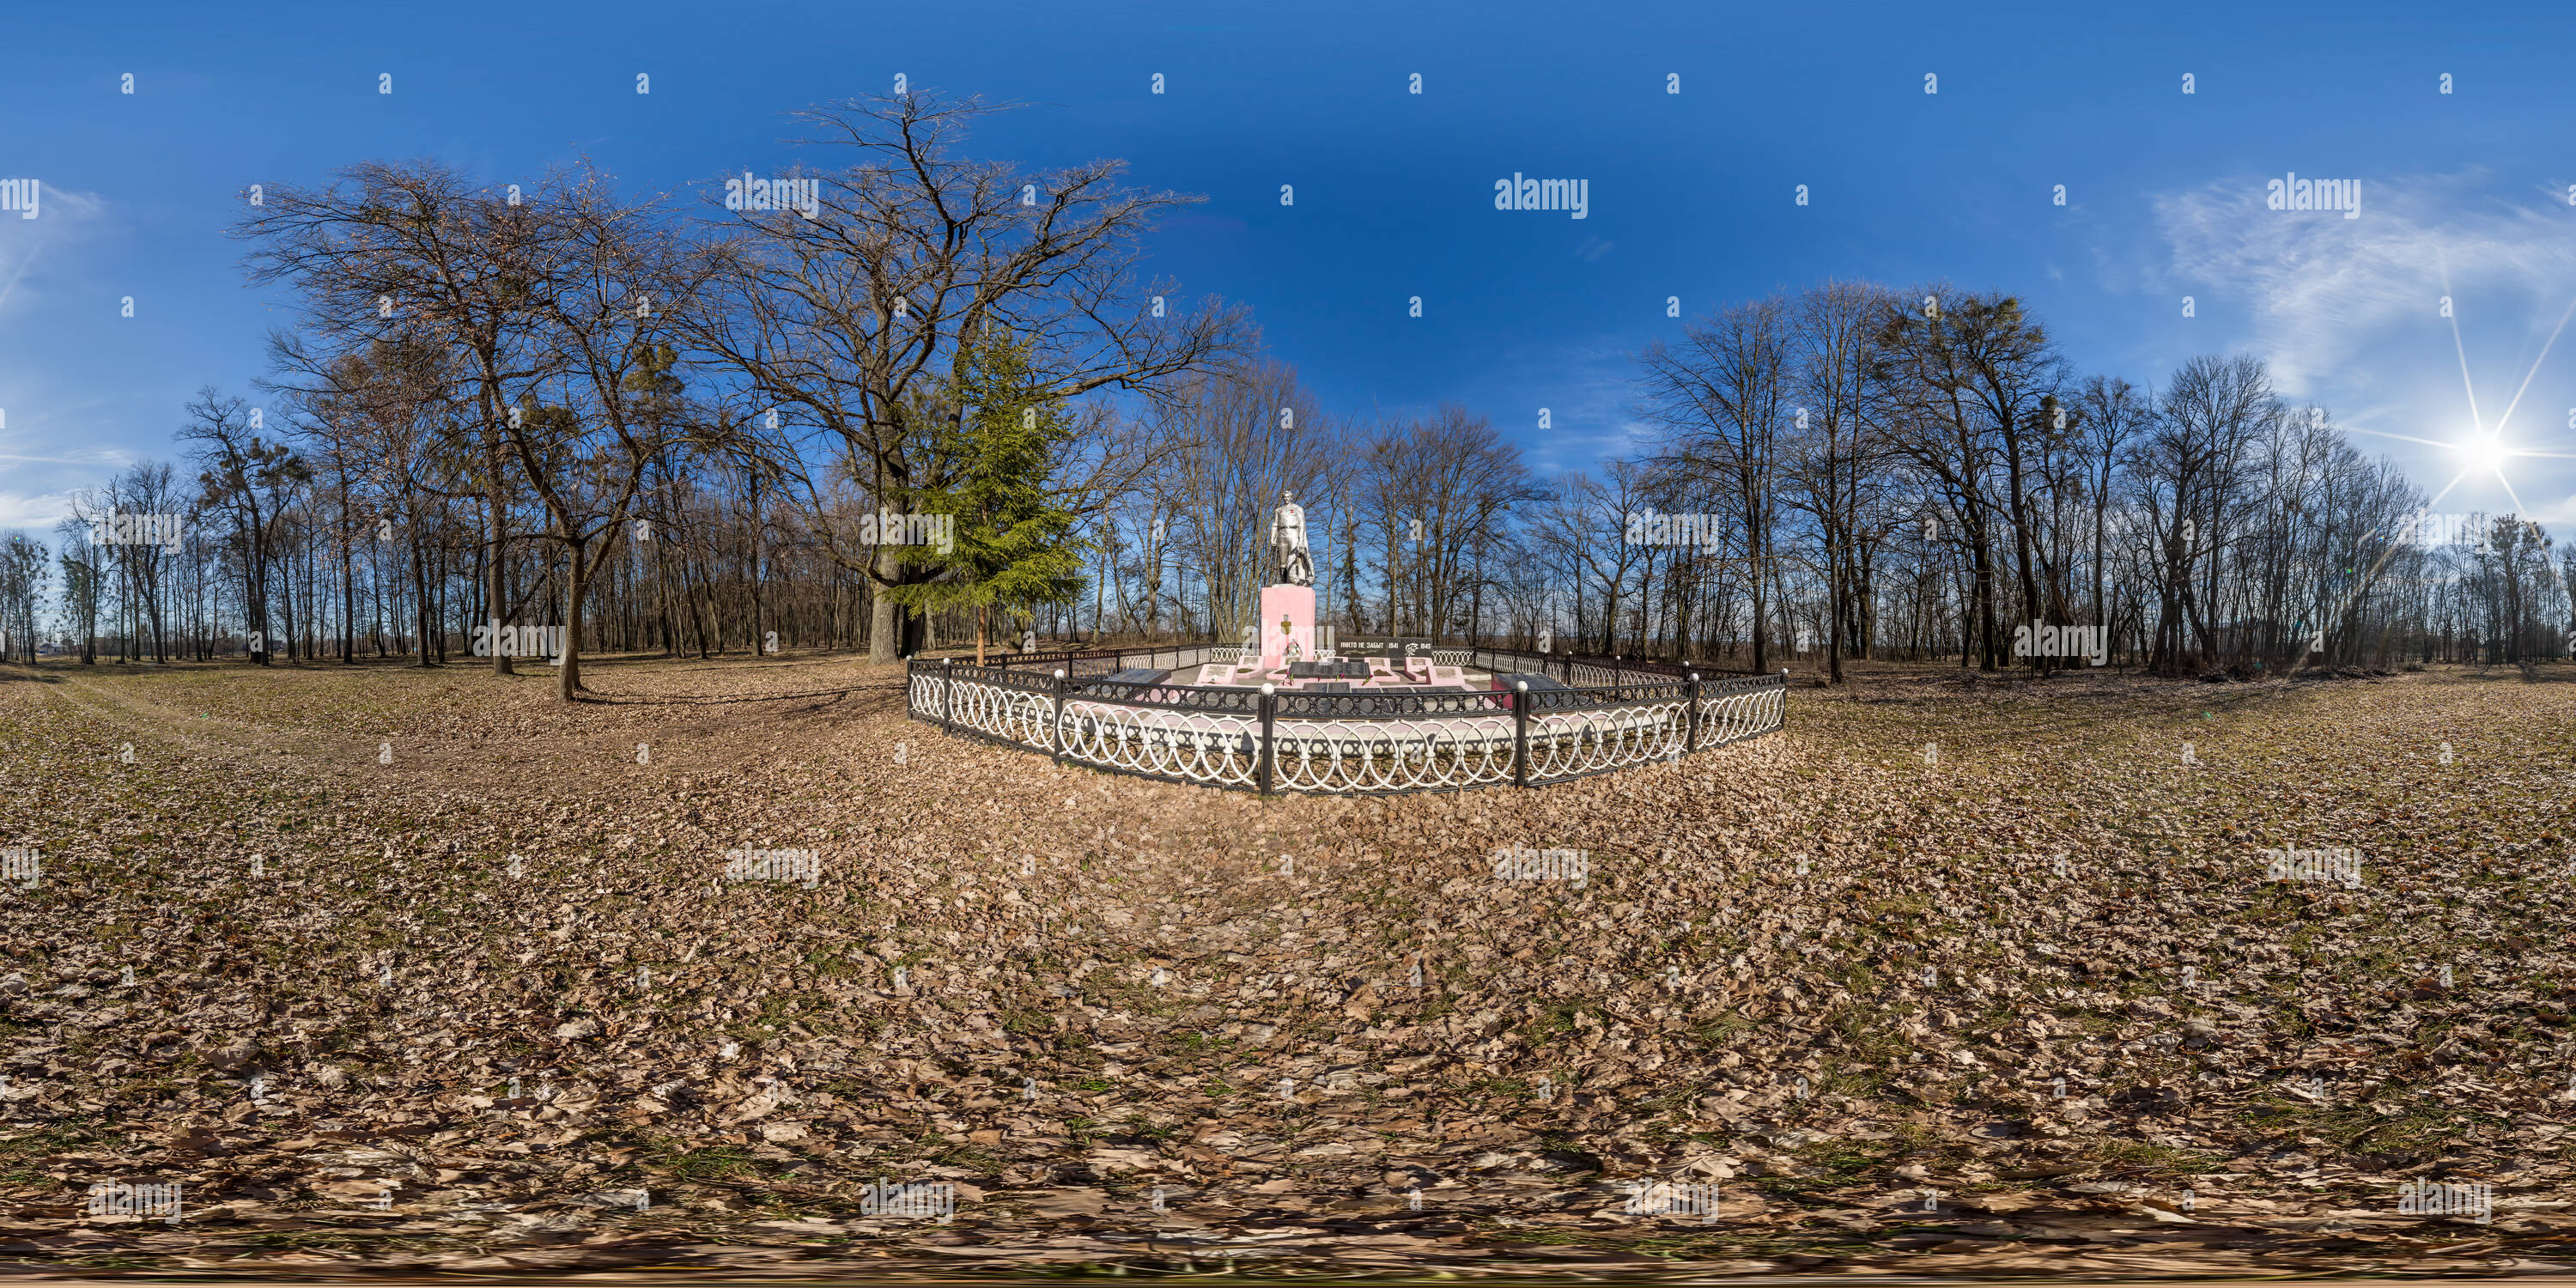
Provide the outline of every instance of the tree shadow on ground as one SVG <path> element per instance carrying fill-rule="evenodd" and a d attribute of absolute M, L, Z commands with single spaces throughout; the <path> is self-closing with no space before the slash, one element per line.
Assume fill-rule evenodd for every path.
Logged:
<path fill-rule="evenodd" d="M 2533 684 L 2576 683 L 2576 667 L 2558 663 L 2522 664 L 2499 664 L 2465 667 L 2460 671 L 2463 678 L 2480 682 Z"/>
<path fill-rule="evenodd" d="M 718 706 L 771 703 L 816 698 L 839 700 L 856 694 L 899 693 L 905 689 L 904 681 L 897 681 L 788 693 L 709 696 L 679 695 L 657 696 L 617 696 L 586 689 L 577 697 L 577 701 L 617 706 Z"/>

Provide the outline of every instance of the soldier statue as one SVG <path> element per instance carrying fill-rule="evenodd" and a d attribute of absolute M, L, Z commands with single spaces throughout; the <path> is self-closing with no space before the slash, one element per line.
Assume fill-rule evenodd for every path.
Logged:
<path fill-rule="evenodd" d="M 1313 571 L 1303 509 L 1294 503 L 1292 491 L 1282 491 L 1282 503 L 1275 512 L 1269 532 L 1268 543 L 1274 558 L 1275 583 L 1312 587 Z"/>

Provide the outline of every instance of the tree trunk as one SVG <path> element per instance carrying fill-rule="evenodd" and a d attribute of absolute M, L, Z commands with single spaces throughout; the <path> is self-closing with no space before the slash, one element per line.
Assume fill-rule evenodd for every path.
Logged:
<path fill-rule="evenodd" d="M 503 463 L 500 438 L 486 430 L 487 495 L 485 499 L 491 541 L 486 565 L 485 590 L 487 605 L 487 623 L 494 627 L 494 636 L 498 634 L 498 614 L 507 610 L 505 565 L 507 500 L 503 484 Z M 495 647 L 492 651 L 493 675 L 513 675 L 514 669 L 508 650 Z"/>
<path fill-rule="evenodd" d="M 898 606 L 881 593 L 885 585 L 896 583 L 898 570 L 891 548 L 880 548 L 875 575 L 882 581 L 871 585 L 878 593 L 872 595 L 869 657 L 871 662 L 890 663 L 901 659 L 904 642 L 902 620 Z"/>
<path fill-rule="evenodd" d="M 576 701 L 583 688 L 580 677 L 580 647 L 581 603 L 588 585 L 589 573 L 576 550 L 569 562 L 564 619 L 562 626 L 557 682 L 557 698 L 565 702 Z"/>
<path fill-rule="evenodd" d="M 429 636 L 432 617 L 429 594 L 425 553 L 422 547 L 423 538 L 416 533 L 412 540 L 416 627 L 419 658 L 417 665 L 424 668 L 432 665 Z"/>
<path fill-rule="evenodd" d="M 1845 577 L 1838 542 L 1829 535 L 1827 550 L 1827 655 L 1829 684 L 1837 686 L 1843 683 L 1842 661 Z"/>

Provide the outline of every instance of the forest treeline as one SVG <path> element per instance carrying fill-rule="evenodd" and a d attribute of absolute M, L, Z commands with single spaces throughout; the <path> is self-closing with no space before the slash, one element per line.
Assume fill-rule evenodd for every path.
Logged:
<path fill-rule="evenodd" d="M 252 282 L 284 291 L 295 321 L 271 336 L 271 373 L 246 394 L 205 390 L 181 412 L 178 462 L 143 462 L 77 497 L 51 548 L 25 533 L 0 536 L 0 647 L 24 657 L 43 638 L 91 660 L 254 655 L 257 660 L 511 664 L 523 626 L 576 694 L 583 654 L 852 649 L 886 661 L 928 648 L 1239 636 L 1271 571 L 1262 542 L 1283 492 L 1307 508 L 1322 611 L 1342 629 L 1775 669 L 1793 658 L 1839 678 L 1844 658 L 1946 658 L 1988 669 L 2120 661 L 2164 672 L 2457 660 L 2528 662 L 2566 652 L 2569 560 L 2527 519 L 2432 513 L 2422 488 L 2357 449 L 2327 411 L 2282 397 L 2259 358 L 2202 356 L 2145 383 L 2079 370 L 2014 296 L 1953 286 L 1833 282 L 1718 309 L 1632 356 L 1634 451 L 1586 470 L 1543 475 L 1490 419 L 1459 404 L 1409 416 L 1334 416 L 1264 348 L 1248 311 L 1148 274 L 1142 244 L 1160 217 L 1198 198 L 1127 186 L 1114 160 L 1042 173 L 968 155 L 964 132 L 991 106 L 919 93 L 803 112 L 809 143 L 842 165 L 724 181 L 694 201 L 635 191 L 586 166 L 509 186 L 436 162 L 363 162 L 313 186 L 266 185 L 235 225 Z"/>

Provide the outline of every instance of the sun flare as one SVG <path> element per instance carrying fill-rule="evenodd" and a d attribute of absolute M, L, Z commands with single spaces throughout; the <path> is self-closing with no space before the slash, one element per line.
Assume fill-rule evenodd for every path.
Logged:
<path fill-rule="evenodd" d="M 2455 445 L 2463 465 L 2469 471 L 2500 474 L 2510 454 L 2502 445 L 2499 436 L 2481 434 L 2473 436 Z"/>

